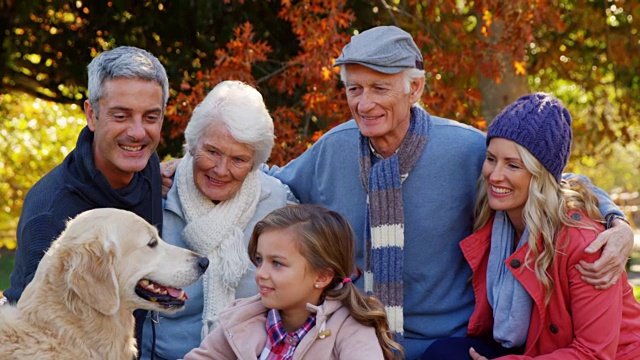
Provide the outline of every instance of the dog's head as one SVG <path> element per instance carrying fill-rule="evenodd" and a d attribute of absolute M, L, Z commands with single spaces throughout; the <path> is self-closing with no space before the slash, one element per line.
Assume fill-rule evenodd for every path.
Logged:
<path fill-rule="evenodd" d="M 88 306 L 106 315 L 113 315 L 120 309 L 131 311 L 135 309 L 144 309 L 168 312 L 174 312 L 182 308 L 187 297 L 180 288 L 194 283 L 204 272 L 209 264 L 207 258 L 190 251 L 165 243 L 159 236 L 156 229 L 134 213 L 122 210 L 106 208 L 90 210 L 79 215 L 68 223 L 66 229 L 52 245 L 43 262 L 44 267 L 55 267 L 61 274 L 57 280 L 62 291 L 65 302 L 70 309 L 75 312 L 81 307 Z M 42 274 L 50 278 L 57 276 L 50 270 L 42 269 L 49 274 Z"/>

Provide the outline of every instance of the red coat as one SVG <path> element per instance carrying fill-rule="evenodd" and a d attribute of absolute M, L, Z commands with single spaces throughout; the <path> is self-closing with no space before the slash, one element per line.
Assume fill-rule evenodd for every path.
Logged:
<path fill-rule="evenodd" d="M 525 254 L 529 248 L 526 244 L 512 254 L 505 262 L 517 280 L 522 284 L 533 300 L 532 312 L 524 356 L 503 356 L 499 359 L 528 359 L 532 357 L 539 359 L 614 359 L 623 360 L 640 359 L 640 305 L 635 299 L 625 273 L 614 286 L 606 290 L 598 290 L 581 280 L 581 276 L 575 267 L 581 259 L 593 263 L 601 254 L 588 254 L 583 251 L 602 230 L 602 226 L 579 213 L 573 212 L 569 215 L 585 224 L 591 223 L 598 231 L 573 227 L 563 228 L 560 239 L 566 239 L 567 230 L 571 240 L 558 242 L 554 261 L 548 271 L 553 282 L 553 291 L 548 306 L 544 304 L 544 288 L 537 278 L 533 269 L 524 265 Z M 475 309 L 469 321 L 468 336 L 479 337 L 492 336 L 493 313 L 487 298 L 486 277 L 493 218 L 487 225 L 462 241 L 460 246 L 473 271 L 472 282 L 476 300 Z"/>

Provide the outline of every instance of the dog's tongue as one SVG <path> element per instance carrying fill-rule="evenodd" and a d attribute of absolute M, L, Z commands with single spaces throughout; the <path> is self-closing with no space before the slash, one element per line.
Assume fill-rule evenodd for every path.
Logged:
<path fill-rule="evenodd" d="M 172 297 L 176 297 L 176 298 L 181 295 L 182 291 L 182 290 L 174 288 L 168 287 L 167 286 L 167 291 Z M 185 295 L 185 299 L 188 299 L 186 292 Z"/>

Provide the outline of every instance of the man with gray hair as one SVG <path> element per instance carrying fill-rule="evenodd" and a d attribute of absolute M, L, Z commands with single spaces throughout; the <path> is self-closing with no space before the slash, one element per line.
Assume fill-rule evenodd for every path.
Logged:
<path fill-rule="evenodd" d="M 358 265 L 364 267 L 364 277 L 356 283 L 381 299 L 386 306 L 391 329 L 403 343 L 407 360 L 418 358 L 435 339 L 450 336 L 465 336 L 469 317 L 474 307 L 474 294 L 469 282 L 471 271 L 457 244 L 472 232 L 476 184 L 486 155 L 486 139 L 482 132 L 460 123 L 431 115 L 415 103 L 420 100 L 425 84 L 422 55 L 410 34 L 394 26 L 379 26 L 355 35 L 343 49 L 333 66 L 341 66 L 341 78 L 345 86 L 348 104 L 354 119 L 331 129 L 302 155 L 282 168 L 270 172 L 289 186 L 301 202 L 322 205 L 339 212 L 350 221 L 359 240 L 356 256 Z M 629 253 L 633 235 L 629 226 L 621 221 L 621 225 L 605 235 L 610 241 L 614 253 Z M 622 215 L 604 193 L 600 191 L 602 214 Z M 624 266 L 625 255 L 610 256 L 621 270 Z"/>
<path fill-rule="evenodd" d="M 42 178 L 31 188 L 25 199 L 17 231 L 17 245 L 14 268 L 11 278 L 11 287 L 4 292 L 9 302 L 17 302 L 26 286 L 33 278 L 38 264 L 53 241 L 64 229 L 67 221 L 82 212 L 96 208 L 112 207 L 132 211 L 160 229 L 162 228 L 162 209 L 161 180 L 158 157 L 155 151 L 159 142 L 164 113 L 168 97 L 168 79 L 165 69 L 155 56 L 142 49 L 123 46 L 102 53 L 88 65 L 88 98 L 83 105 L 88 124 L 79 135 L 75 149 L 69 153 L 63 162 Z M 137 313 L 137 329 L 142 322 Z"/>

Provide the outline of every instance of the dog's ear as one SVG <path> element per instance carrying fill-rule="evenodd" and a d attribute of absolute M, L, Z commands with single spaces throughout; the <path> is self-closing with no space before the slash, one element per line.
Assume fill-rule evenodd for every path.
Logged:
<path fill-rule="evenodd" d="M 66 261 L 66 283 L 70 290 L 89 306 L 106 315 L 114 315 L 120 307 L 119 287 L 115 269 L 118 250 L 115 243 L 109 240 L 104 231 L 97 230 L 96 232 L 90 231 L 87 235 L 88 239 L 84 241 L 73 250 L 68 252 L 69 257 Z"/>

